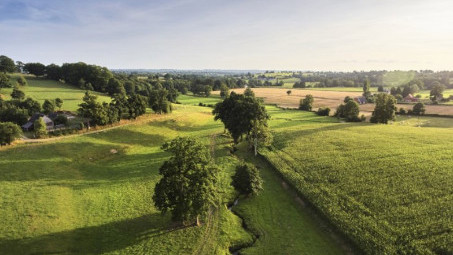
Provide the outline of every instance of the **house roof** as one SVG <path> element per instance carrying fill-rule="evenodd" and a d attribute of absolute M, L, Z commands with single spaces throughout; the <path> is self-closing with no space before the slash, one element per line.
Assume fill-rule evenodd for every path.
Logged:
<path fill-rule="evenodd" d="M 41 117 L 42 117 L 44 121 L 46 124 L 49 123 L 53 123 L 53 121 L 47 116 L 41 113 L 36 113 L 38 114 L 35 114 L 30 118 L 28 122 L 32 123 L 32 125 L 33 125 L 35 121 Z"/>

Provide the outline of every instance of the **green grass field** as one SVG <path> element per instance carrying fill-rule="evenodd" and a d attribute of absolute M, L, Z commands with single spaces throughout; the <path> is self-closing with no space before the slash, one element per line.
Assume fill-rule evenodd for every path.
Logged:
<path fill-rule="evenodd" d="M 452 220 L 453 210 L 453 173 L 451 169 L 453 162 L 453 132 L 451 119 L 421 118 L 421 120 L 403 118 L 391 125 L 376 125 L 364 123 L 340 123 L 334 118 L 317 116 L 312 113 L 288 110 L 286 112 L 270 107 L 271 127 L 275 134 L 272 150 L 263 149 L 262 154 L 340 229 L 349 236 L 368 254 L 395 254 L 400 251 L 409 254 L 451 254 L 453 246 Z"/>
<path fill-rule="evenodd" d="M 0 217 L 3 222 L 0 227 L 0 250 L 2 254 L 65 253 L 96 254 L 192 254 L 228 253 L 228 246 L 251 242 L 251 237 L 241 226 L 240 219 L 229 212 L 223 207 L 208 218 L 208 222 L 201 227 L 179 228 L 170 222 L 169 215 L 162 215 L 153 207 L 152 200 L 153 188 L 159 177 L 157 169 L 169 155 L 161 151 L 160 147 L 163 142 L 179 135 L 189 135 L 199 137 L 209 146 L 212 134 L 223 131 L 220 123 L 214 123 L 208 108 L 198 107 L 179 106 L 175 114 L 169 115 L 160 120 L 143 125 L 134 125 L 101 133 L 70 138 L 42 144 L 21 145 L 0 151 Z M 232 188 L 228 185 L 230 172 L 223 172 L 221 189 L 226 200 L 231 200 L 235 197 Z M 111 153 L 112 148 L 119 153 Z"/>
<path fill-rule="evenodd" d="M 3 222 L 0 226 L 0 250 L 2 254 L 51 254 L 55 253 L 76 254 L 228 254 L 228 247 L 243 247 L 252 243 L 253 236 L 242 228 L 240 219 L 225 208 L 226 204 L 234 200 L 236 195 L 230 184 L 235 165 L 240 161 L 229 153 L 230 139 L 223 136 L 223 125 L 219 122 L 214 122 L 210 107 L 191 106 L 191 99 L 198 102 L 199 98 L 179 98 L 189 105 L 175 105 L 175 112 L 145 124 L 127 126 L 103 132 L 36 144 L 23 144 L 0 150 L 0 217 Z M 221 166 L 220 185 L 224 205 L 210 215 L 201 227 L 191 227 L 181 228 L 170 221 L 169 215 L 161 215 L 152 204 L 153 187 L 159 178 L 158 168 L 169 155 L 160 150 L 161 143 L 179 135 L 198 137 L 213 150 L 216 163 Z M 255 231 L 259 231 L 260 237 L 253 247 L 245 250 L 244 254 L 258 254 L 263 250 L 286 251 L 297 254 L 338 254 L 343 251 L 326 230 L 317 226 L 298 204 L 290 194 L 284 192 L 272 175 L 269 169 L 262 169 L 266 191 L 256 198 L 242 199 L 238 212 L 243 213 L 249 227 Z M 296 231 L 281 237 L 293 226 Z"/>
<path fill-rule="evenodd" d="M 80 104 L 84 95 L 85 91 L 78 88 L 74 86 L 51 80 L 44 79 L 35 77 L 30 75 L 23 76 L 27 79 L 28 86 L 21 86 L 20 89 L 24 91 L 27 96 L 39 101 L 42 105 L 45 99 L 54 99 L 58 97 L 64 100 L 62 108 L 63 110 L 74 111 L 78 110 L 78 104 Z M 111 98 L 104 94 L 96 92 L 92 92 L 93 94 L 98 96 L 98 102 L 110 102 Z M 3 94 L 8 100 L 13 89 L 14 88 L 3 88 L 0 90 L 0 94 Z M 11 80 L 11 84 L 15 85 L 18 74 L 10 75 Z"/>

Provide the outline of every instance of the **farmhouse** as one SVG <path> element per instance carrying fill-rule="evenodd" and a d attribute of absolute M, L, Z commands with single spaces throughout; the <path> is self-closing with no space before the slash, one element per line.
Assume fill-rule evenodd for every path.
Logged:
<path fill-rule="evenodd" d="M 358 96 L 360 97 L 355 97 L 354 100 L 355 101 L 359 104 L 366 104 L 367 102 L 365 97 L 363 96 Z"/>
<path fill-rule="evenodd" d="M 46 124 L 47 130 L 53 129 L 54 127 L 54 123 L 49 117 L 44 114 L 38 113 L 36 113 L 31 117 L 27 123 L 21 126 L 24 131 L 32 131 L 34 128 L 34 122 L 41 117 L 42 117 L 44 121 Z"/>
<path fill-rule="evenodd" d="M 408 95 L 403 99 L 404 101 L 409 103 L 410 102 L 418 102 L 418 98 L 415 97 L 411 94 Z"/>

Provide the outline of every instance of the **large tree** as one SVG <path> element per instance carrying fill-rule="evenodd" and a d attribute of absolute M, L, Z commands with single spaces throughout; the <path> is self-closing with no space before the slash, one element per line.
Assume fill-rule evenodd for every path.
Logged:
<path fill-rule="evenodd" d="M 382 123 L 387 124 L 389 120 L 394 120 L 395 118 L 396 106 L 396 100 L 394 96 L 388 94 L 382 93 L 381 93 L 376 96 L 375 103 L 375 108 L 373 112 L 371 117 L 370 122 L 375 123 Z"/>
<path fill-rule="evenodd" d="M 165 161 L 159 170 L 159 174 L 162 175 L 162 179 L 156 184 L 153 197 L 154 205 L 162 212 L 171 212 L 173 220 L 185 223 L 192 222 L 196 219 L 197 224 L 199 224 L 199 217 L 205 214 L 211 207 L 216 206 L 217 195 L 216 188 L 218 168 L 211 161 L 208 149 L 200 142 L 193 138 L 185 138 L 179 137 L 162 145 L 163 150 L 172 154 L 169 160 Z"/>
<path fill-rule="evenodd" d="M 232 92 L 229 97 L 225 99 L 221 102 L 216 104 L 213 114 L 215 115 L 215 120 L 221 120 L 224 124 L 225 127 L 231 135 L 235 144 L 239 143 L 239 138 L 243 135 L 249 135 L 255 122 L 261 122 L 267 125 L 267 121 L 269 118 L 265 108 L 260 100 L 252 96 L 247 96 L 233 92 Z"/>
<path fill-rule="evenodd" d="M 46 66 L 41 63 L 28 63 L 24 65 L 24 70 L 29 73 L 38 76 L 43 76 L 45 73 Z"/>
<path fill-rule="evenodd" d="M 109 119 L 109 105 L 104 105 L 97 102 L 97 96 L 93 95 L 90 92 L 86 91 L 85 96 L 83 98 L 83 103 L 79 104 L 79 106 L 78 113 L 83 117 L 90 119 L 90 123 L 94 125 L 105 125 L 112 121 L 110 120 Z"/>
<path fill-rule="evenodd" d="M 444 90 L 445 90 L 445 86 L 441 84 L 438 82 L 434 82 L 431 89 L 430 94 L 430 98 L 433 102 L 437 102 L 440 99 L 442 99 Z"/>
<path fill-rule="evenodd" d="M 22 132 L 19 126 L 11 122 L 3 122 L 1 123 L 0 124 L 0 145 L 6 144 L 10 144 L 16 139 L 21 137 L 22 133 Z"/>
<path fill-rule="evenodd" d="M 0 58 L 0 72 L 7 73 L 11 73 L 16 71 L 16 66 L 14 62 L 11 58 L 7 57 L 8 56 L 1 55 Z"/>

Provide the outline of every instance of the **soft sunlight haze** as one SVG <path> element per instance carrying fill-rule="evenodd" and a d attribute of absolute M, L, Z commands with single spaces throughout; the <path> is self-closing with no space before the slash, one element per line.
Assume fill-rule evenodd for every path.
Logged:
<path fill-rule="evenodd" d="M 429 69 L 438 70 L 453 69 L 453 1 L 445 0 L 421 1 L 358 0 L 336 1 L 246 1 L 242 0 L 222 1 L 187 0 L 177 1 L 62 1 L 50 0 L 34 1 L 30 0 L 20 1 L 0 0 L 0 53 L 24 62 L 41 62 L 45 64 L 81 61 L 113 68 L 163 68 L 186 69 L 254 69 L 337 70 L 341 71 L 383 69 Z"/>

